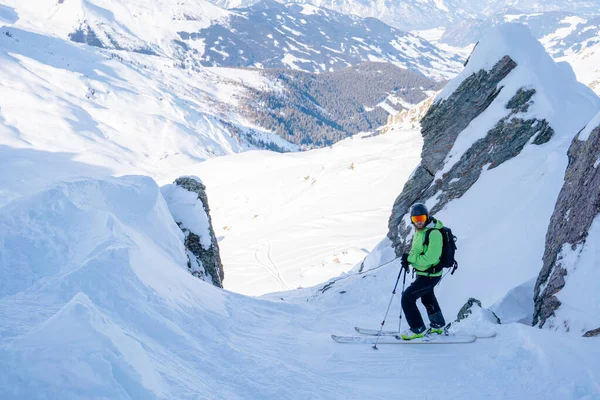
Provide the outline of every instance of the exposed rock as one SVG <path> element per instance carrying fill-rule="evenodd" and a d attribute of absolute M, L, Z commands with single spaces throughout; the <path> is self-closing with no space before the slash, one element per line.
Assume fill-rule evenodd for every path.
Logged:
<path fill-rule="evenodd" d="M 600 328 L 596 328 L 598 329 L 591 330 L 587 332 L 582 336 L 584 337 L 595 337 L 600 336 Z"/>
<path fill-rule="evenodd" d="M 410 109 L 401 111 L 402 112 L 388 116 L 387 125 L 381 131 L 382 134 L 388 132 L 391 125 L 398 126 L 403 129 L 412 130 L 421 129 L 421 121 L 428 111 L 432 104 L 435 98 L 435 95 L 420 102 Z"/>
<path fill-rule="evenodd" d="M 505 106 L 512 112 L 500 121 L 486 136 L 473 144 L 450 169 L 434 182 L 434 177 L 444 166 L 444 162 L 459 134 L 492 103 L 503 87 L 498 85 L 517 65 L 510 57 L 505 56 L 489 71 L 482 70 L 465 79 L 454 93 L 446 100 L 435 102 L 421 122 L 424 141 L 421 163 L 405 185 L 401 194 L 395 201 L 389 223 L 388 235 L 398 256 L 408 250 L 407 237 L 411 228 L 403 218 L 412 204 L 418 201 L 423 202 L 435 196 L 437 202 L 429 211 L 434 214 L 450 201 L 461 197 L 478 179 L 483 168 L 492 169 L 518 155 L 526 144 L 535 136 L 532 142 L 536 144 L 546 143 L 552 136 L 554 132 L 546 120 L 529 119 L 525 120 L 517 116 L 527 110 L 535 91 L 520 89 Z"/>
<path fill-rule="evenodd" d="M 490 310 L 484 309 L 483 308 L 480 301 L 474 298 L 469 298 L 468 300 L 458 313 L 457 316 L 456 322 L 459 322 L 469 317 L 472 313 L 472 309 L 474 305 L 479 307 L 480 309 L 484 310 L 492 315 L 494 319 L 497 324 L 501 324 L 500 320 L 494 312 Z"/>
<path fill-rule="evenodd" d="M 563 256 L 563 251 L 581 251 L 585 245 L 588 232 L 593 221 L 600 212 L 600 173 L 599 169 L 600 139 L 600 125 L 590 132 L 588 140 L 580 140 L 580 133 L 575 137 L 568 151 L 569 163 L 565 175 L 565 182 L 558 198 L 546 236 L 546 246 L 543 258 L 543 266 L 536 283 L 534 295 L 535 305 L 533 324 L 542 327 L 561 305 L 556 295 L 566 284 L 565 278 L 568 274 Z"/>
<path fill-rule="evenodd" d="M 477 305 L 482 308 L 481 302 L 478 300 L 474 298 L 469 298 L 467 302 L 465 304 L 460 310 L 457 315 L 457 320 L 455 321 L 460 321 L 466 318 L 472 313 L 471 309 L 475 303 Z"/>
<path fill-rule="evenodd" d="M 69 39 L 74 42 L 81 43 L 100 48 L 109 48 L 117 50 L 126 50 L 148 55 L 156 55 L 156 52 L 147 46 L 142 44 L 138 47 L 125 47 L 120 45 L 119 41 L 115 39 L 113 35 L 109 34 L 107 30 L 101 33 L 104 41 L 99 37 L 97 32 L 86 22 L 84 22 L 73 32 L 68 35 Z"/>
<path fill-rule="evenodd" d="M 223 288 L 224 273 L 219 251 L 218 242 L 213 230 L 205 187 L 201 181 L 197 178 L 189 177 L 181 177 L 175 180 L 174 185 L 184 189 L 197 195 L 197 200 L 201 202 L 202 210 L 193 209 L 197 203 L 189 204 L 179 199 L 178 196 L 164 196 L 177 223 L 185 234 L 185 246 L 188 251 L 188 267 L 193 275 L 201 279 L 211 281 L 215 286 Z M 192 213 L 203 212 L 207 215 L 200 220 L 206 218 L 208 227 L 185 219 L 189 218 L 190 208 Z M 190 226 L 199 226 L 198 230 L 203 230 L 198 232 L 192 232 Z M 163 195 L 167 191 L 163 189 Z"/>

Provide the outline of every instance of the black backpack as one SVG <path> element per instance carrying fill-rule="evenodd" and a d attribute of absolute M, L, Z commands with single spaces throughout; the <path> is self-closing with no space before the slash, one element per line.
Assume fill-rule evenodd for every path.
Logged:
<path fill-rule="evenodd" d="M 446 227 L 442 227 L 441 229 L 436 228 L 428 229 L 425 233 L 423 245 L 429 245 L 429 238 L 431 231 L 435 229 L 439 230 L 442 235 L 443 241 L 442 253 L 440 258 L 440 262 L 435 266 L 431 267 L 428 271 L 429 275 L 438 273 L 445 268 L 451 268 L 451 275 L 455 272 L 458 267 L 458 263 L 455 259 L 455 253 L 457 248 L 455 243 L 457 239 L 453 234 L 450 228 Z"/>

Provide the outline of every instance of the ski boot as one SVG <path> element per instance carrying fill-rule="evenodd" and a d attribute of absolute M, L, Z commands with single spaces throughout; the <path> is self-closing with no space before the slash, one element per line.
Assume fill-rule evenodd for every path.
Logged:
<path fill-rule="evenodd" d="M 414 329 L 411 328 L 401 333 L 400 335 L 395 338 L 399 339 L 406 340 L 411 340 L 419 338 L 423 338 L 427 332 L 425 326 L 422 326 L 422 327 Z"/>

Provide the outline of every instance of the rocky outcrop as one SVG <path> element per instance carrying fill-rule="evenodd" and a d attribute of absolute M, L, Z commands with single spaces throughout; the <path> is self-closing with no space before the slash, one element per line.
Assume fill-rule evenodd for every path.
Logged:
<path fill-rule="evenodd" d="M 546 236 L 546 246 L 543 258 L 543 266 L 536 283 L 534 296 L 535 306 L 533 324 L 543 328 L 561 305 L 561 301 L 556 296 L 565 286 L 569 268 L 573 263 L 573 257 L 567 257 L 571 253 L 580 254 L 585 246 L 589 231 L 593 221 L 600 213 L 600 118 L 595 118 L 596 123 L 585 129 L 590 130 L 589 137 L 581 138 L 585 133 L 578 134 L 573 140 L 568 152 L 569 162 L 565 175 L 565 181 L 557 201 Z M 587 265 L 583 267 L 599 268 L 597 265 Z"/>
<path fill-rule="evenodd" d="M 392 126 L 398 127 L 402 129 L 411 130 L 421 129 L 421 121 L 427 113 L 435 98 L 435 95 L 420 102 L 410 109 L 401 111 L 402 112 L 388 116 L 387 124 L 381 131 L 382 134 L 388 132 Z"/>
<path fill-rule="evenodd" d="M 484 313 L 489 314 L 487 319 L 492 321 L 498 324 L 501 324 L 501 322 L 497 315 L 493 311 L 482 308 L 481 301 L 474 298 L 470 298 L 460 310 L 457 315 L 456 323 L 466 319 L 472 315 L 473 315 L 473 309 L 475 308 L 480 309 L 480 313 Z"/>
<path fill-rule="evenodd" d="M 433 104 L 421 122 L 424 142 L 421 163 L 405 185 L 401 194 L 395 201 L 388 226 L 388 235 L 398 256 L 407 250 L 407 236 L 410 232 L 410 226 L 404 218 L 410 206 L 417 201 L 423 202 L 434 197 L 437 203 L 429 209 L 433 215 L 450 201 L 461 197 L 478 179 L 483 168 L 492 169 L 517 156 L 530 140 L 535 144 L 542 144 L 550 140 L 554 132 L 546 120 L 528 119 L 519 118 L 521 114 L 527 111 L 536 90 L 519 89 L 506 105 L 510 113 L 482 138 L 474 143 L 449 170 L 436 178 L 436 174 L 443 169 L 445 161 L 459 134 L 493 102 L 504 87 L 498 84 L 518 65 L 508 56 L 504 56 L 490 71 L 481 70 L 465 79 L 455 91 L 445 100 L 438 101 Z"/>
<path fill-rule="evenodd" d="M 598 329 L 591 330 L 587 332 L 582 336 L 584 337 L 596 337 L 600 336 L 600 328 L 596 328 Z"/>
<path fill-rule="evenodd" d="M 180 177 L 172 184 L 161 188 L 163 195 L 176 222 L 185 234 L 185 245 L 188 257 L 188 268 L 193 275 L 211 283 L 218 287 L 223 288 L 224 271 L 220 257 L 218 242 L 213 230 L 205 185 L 197 177 Z"/>

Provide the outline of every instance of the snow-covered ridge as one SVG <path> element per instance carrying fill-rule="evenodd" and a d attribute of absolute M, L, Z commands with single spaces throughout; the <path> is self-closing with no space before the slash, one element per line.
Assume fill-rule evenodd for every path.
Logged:
<path fill-rule="evenodd" d="M 522 23 L 529 27 L 534 37 L 538 39 L 553 58 L 558 61 L 566 61 L 570 63 L 580 81 L 586 84 L 600 94 L 600 71 L 597 67 L 600 59 L 600 17 L 596 15 L 576 15 L 570 10 L 566 12 L 551 12 L 530 14 L 524 13 L 508 12 L 497 14 L 486 20 L 471 20 L 463 22 L 446 30 L 437 44 L 441 47 L 445 44 L 456 46 L 465 46 L 474 44 L 493 27 L 507 22 Z"/>
<path fill-rule="evenodd" d="M 438 80 L 443 80 L 454 76 L 462 68 L 461 57 L 438 48 L 420 37 L 394 28 L 376 19 L 344 15 L 330 10 L 313 8 L 311 13 L 307 14 L 305 6 L 291 3 L 281 4 L 274 1 L 265 1 L 247 8 L 234 9 L 235 13 L 222 22 L 216 22 L 209 27 L 200 31 L 187 30 L 179 33 L 183 42 L 190 46 L 199 41 L 204 42 L 204 51 L 199 53 L 202 65 L 213 66 L 275 68 L 288 68 L 312 72 L 335 71 L 367 61 L 388 62 Z"/>
<path fill-rule="evenodd" d="M 90 399 L 195 399 L 199 394 L 206 399 L 256 398 L 272 399 L 345 398 L 395 395 L 424 397 L 432 390 L 445 393 L 444 398 L 454 399 L 452 392 L 475 397 L 484 393 L 490 398 L 529 396 L 550 397 L 562 389 L 568 399 L 582 393 L 597 394 L 598 347 L 594 341 L 568 338 L 522 326 L 498 326 L 499 336 L 492 341 L 444 349 L 446 356 L 440 359 L 439 351 L 399 346 L 382 347 L 378 353 L 366 347 L 342 347 L 330 339 L 330 332 L 350 332 L 354 324 L 368 326 L 390 298 L 381 283 L 388 285 L 396 278 L 396 266 L 380 271 L 380 279 L 349 278 L 364 291 L 328 292 L 326 297 L 296 305 L 287 299 L 260 300 L 220 290 L 191 276 L 186 270 L 182 234 L 170 215 L 157 185 L 146 177 L 124 177 L 115 179 L 82 179 L 61 183 L 0 208 L 0 269 L 5 277 L 0 285 L 0 394 L 3 399 L 83 398 Z M 481 373 L 469 386 L 456 379 L 432 381 L 420 373 L 410 377 L 396 367 L 401 356 L 413 359 L 412 366 L 420 371 L 433 363 L 464 376 Z M 537 370 L 534 384 L 523 380 L 523 371 Z M 547 365 L 567 366 L 566 370 L 551 368 Z"/>
<path fill-rule="evenodd" d="M 179 49 L 171 42 L 177 38 L 177 31 L 188 29 L 198 30 L 207 27 L 214 21 L 225 18 L 232 13 L 203 0 L 186 0 L 174 2 L 163 0 L 144 1 L 138 0 L 123 2 L 112 0 L 66 0 L 51 3 L 39 0 L 25 2 L 13 0 L 8 0 L 4 3 L 13 8 L 20 16 L 16 26 L 51 34 L 57 37 L 64 38 L 70 37 L 74 40 L 102 47 L 122 49 L 146 53 L 173 56 Z"/>
<path fill-rule="evenodd" d="M 461 21 L 468 20 L 483 20 L 497 13 L 502 12 L 508 9 L 539 13 L 553 11 L 574 12 L 582 14 L 595 14 L 600 7 L 600 2 L 596 0 L 571 1 L 567 0 L 549 0 L 545 1 L 533 0 L 506 0 L 502 1 L 488 0 L 477 1 L 463 0 L 407 0 L 400 2 L 387 2 L 364 0 L 293 0 L 293 2 L 304 4 L 304 7 L 314 6 L 327 8 L 350 15 L 378 18 L 391 25 L 404 30 L 419 30 L 435 28 L 442 26 L 450 27 Z M 210 0 L 221 7 L 230 8 L 248 7 L 260 2 L 260 0 Z M 290 2 L 281 0 L 284 4 Z"/>
<path fill-rule="evenodd" d="M 262 87 L 270 84 L 257 73 L 250 71 L 233 72 L 220 69 L 184 70 L 176 67 L 171 60 L 162 57 L 107 51 L 13 27 L 2 27 L 0 31 L 0 91 L 0 144 L 23 148 L 75 154 L 79 161 L 104 166 L 117 173 L 144 172 L 160 178 L 184 166 L 212 157 L 241 151 L 256 147 L 252 139 L 272 143 L 287 149 L 296 148 L 278 137 L 263 131 L 238 115 L 245 95 L 245 87 Z"/>

